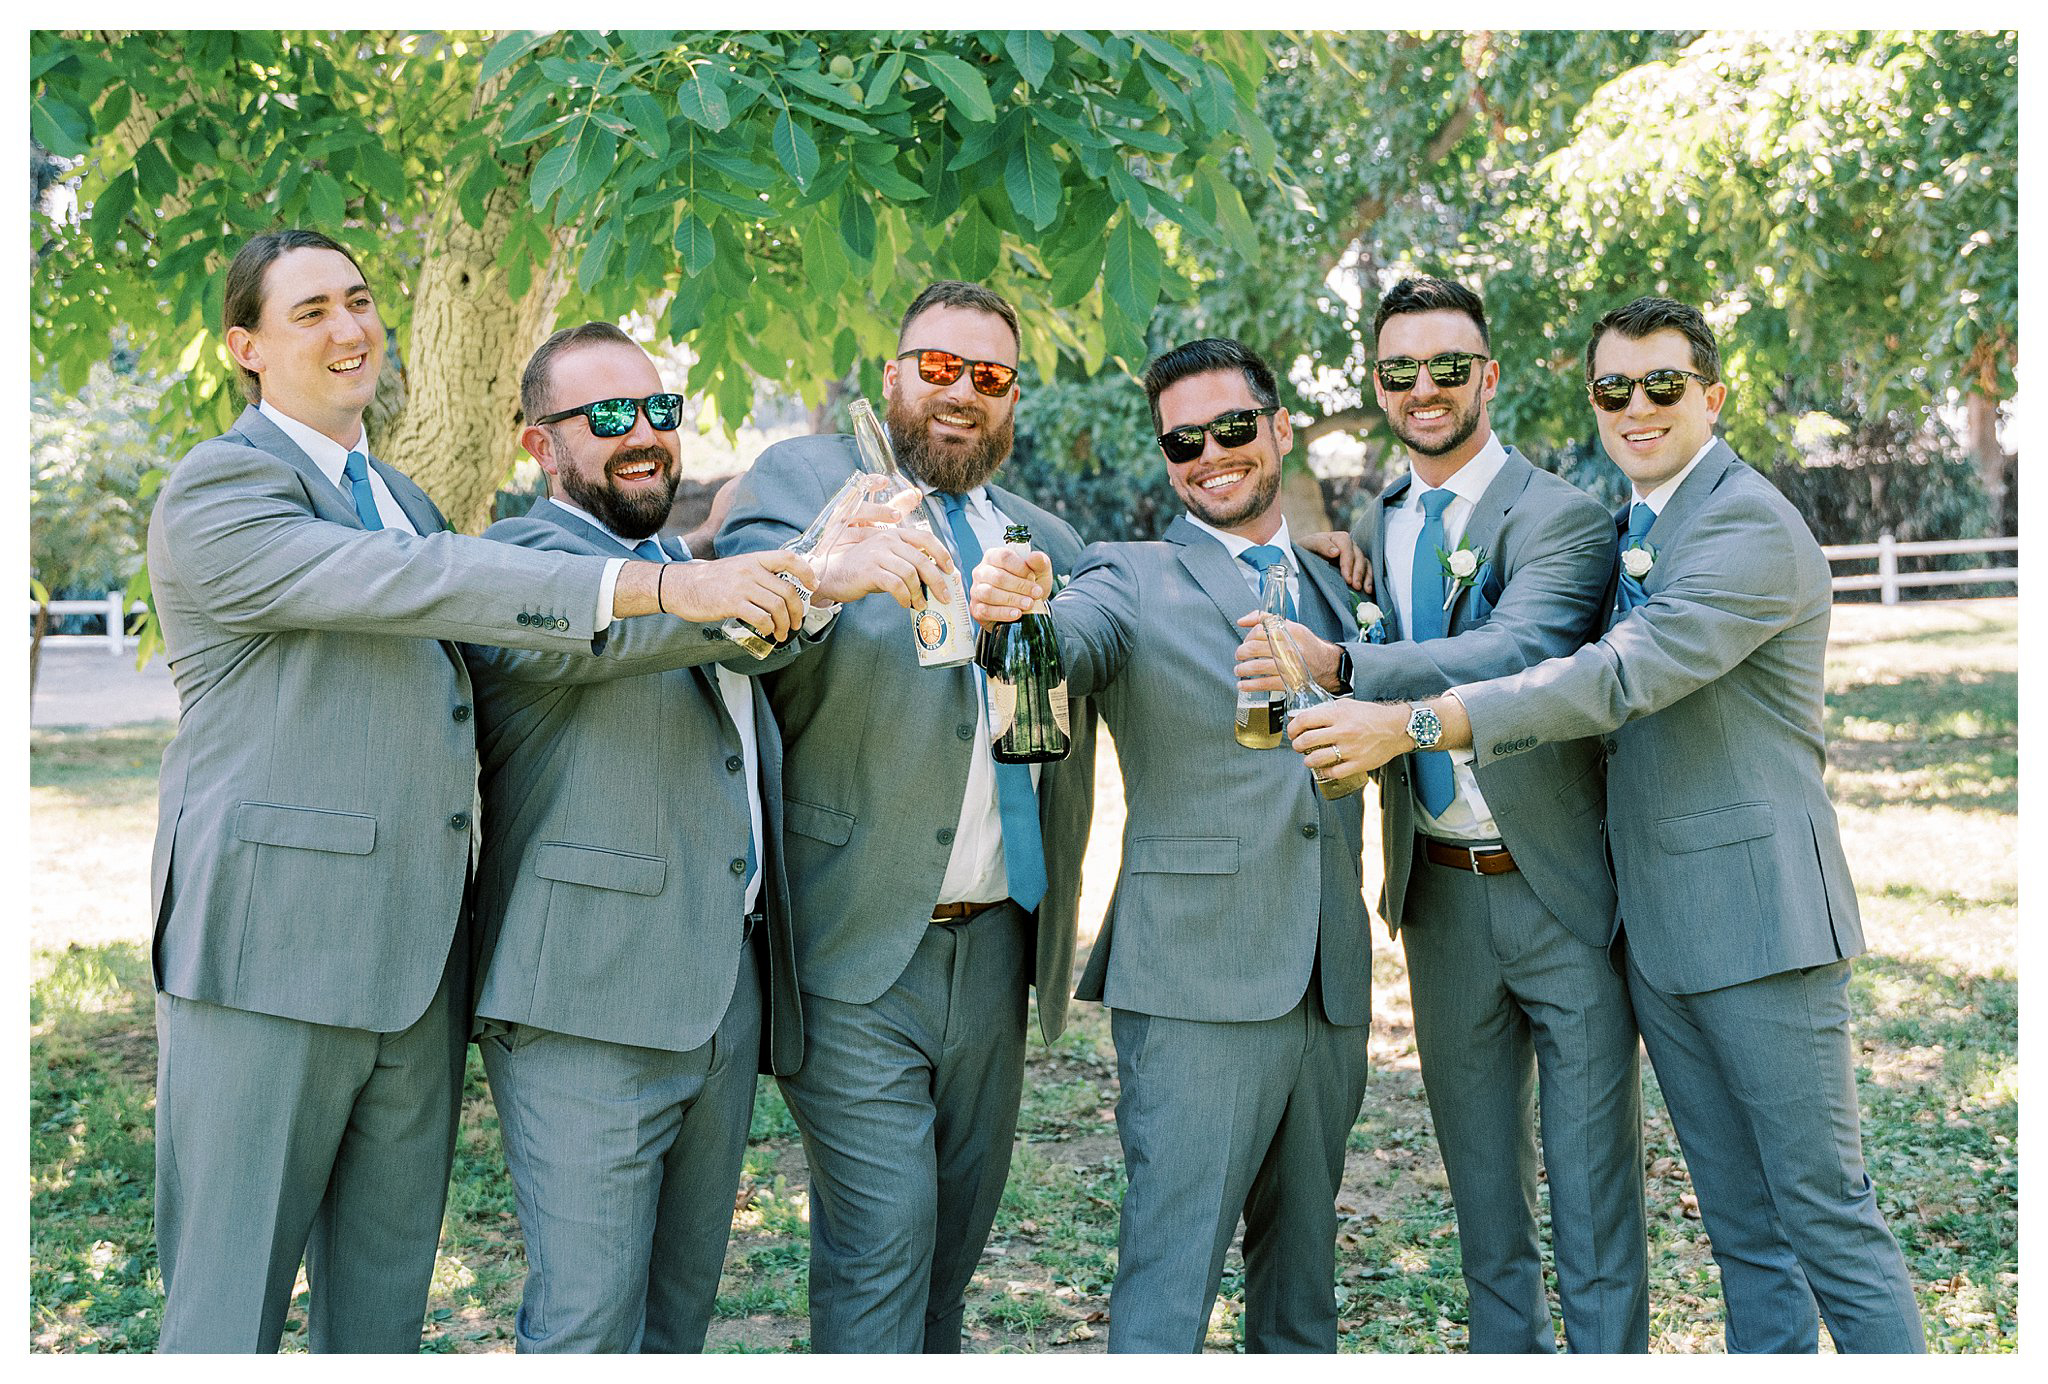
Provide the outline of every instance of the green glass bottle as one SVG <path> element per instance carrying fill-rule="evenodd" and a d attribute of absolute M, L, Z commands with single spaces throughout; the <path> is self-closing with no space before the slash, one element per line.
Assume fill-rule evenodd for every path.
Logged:
<path fill-rule="evenodd" d="M 1045 600 L 1040 601 L 1018 621 L 983 625 L 977 639 L 975 659 L 985 678 L 992 755 L 1002 763 L 1042 763 L 1065 759 L 1071 748 L 1071 724 L 1066 682 L 1056 634 Z M 1024 556 L 1031 552 L 1029 527 L 1012 524 L 1005 529 L 1005 547 Z"/>

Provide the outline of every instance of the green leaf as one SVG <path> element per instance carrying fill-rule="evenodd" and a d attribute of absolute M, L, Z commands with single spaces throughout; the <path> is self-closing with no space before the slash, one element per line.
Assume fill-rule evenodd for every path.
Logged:
<path fill-rule="evenodd" d="M 1029 88 L 1035 91 L 1040 87 L 1051 70 L 1054 62 L 1054 46 L 1050 37 L 1042 31 L 1019 30 L 1006 33 L 1003 46 Z"/>
<path fill-rule="evenodd" d="M 685 273 L 694 278 L 713 263 L 716 257 L 716 243 L 712 231 L 700 217 L 692 212 L 683 217 L 675 233 L 675 242 Z"/>
<path fill-rule="evenodd" d="M 116 176 L 94 201 L 91 207 L 89 225 L 95 252 L 103 257 L 109 255 L 133 206 L 136 184 L 136 173 L 131 168 Z"/>
<path fill-rule="evenodd" d="M 489 82 L 526 54 L 547 41 L 552 35 L 546 32 L 514 31 L 498 41 L 484 58 L 480 74 L 480 81 Z"/>
<path fill-rule="evenodd" d="M 484 158 L 461 184 L 458 193 L 458 204 L 465 221 L 474 228 L 480 229 L 485 225 L 486 213 L 485 201 L 491 192 L 504 185 L 505 180 L 503 170 L 495 159 Z"/>
<path fill-rule="evenodd" d="M 1117 127 L 1114 131 L 1115 136 L 1125 145 L 1156 155 L 1169 156 L 1182 152 L 1186 147 L 1183 141 L 1171 135 L 1134 127 Z"/>
<path fill-rule="evenodd" d="M 1149 322 L 1159 293 L 1162 255 L 1152 235 L 1127 208 L 1111 230 L 1105 253 L 1103 275 L 1107 301 L 1115 305 L 1126 321 L 1142 330 Z"/>
<path fill-rule="evenodd" d="M 379 143 L 363 144 L 357 151 L 358 173 L 361 181 L 387 201 L 395 203 L 406 199 L 408 187 L 404 172 L 398 162 Z"/>
<path fill-rule="evenodd" d="M 532 207 L 538 211 L 574 174 L 575 140 L 560 140 L 545 151 L 535 165 L 529 186 L 529 199 Z"/>
<path fill-rule="evenodd" d="M 148 143 L 138 149 L 135 160 L 139 189 L 144 197 L 153 202 L 159 202 L 174 195 L 179 185 L 179 179 L 167 160 L 154 143 Z"/>
<path fill-rule="evenodd" d="M 815 293 L 826 296 L 835 295 L 845 281 L 849 267 L 842 235 L 834 232 L 823 215 L 813 215 L 807 219 L 802 234 L 802 271 L 805 280 Z"/>
<path fill-rule="evenodd" d="M 864 143 L 854 145 L 853 154 L 855 168 L 861 178 L 882 195 L 897 201 L 916 201 L 929 195 L 924 187 L 904 176 L 895 166 L 893 150 L 886 146 Z"/>
<path fill-rule="evenodd" d="M 635 88 L 621 97 L 621 109 L 631 124 L 633 130 L 647 145 L 653 158 L 659 160 L 665 158 L 669 149 L 668 117 L 657 100 L 645 90 Z"/>
<path fill-rule="evenodd" d="M 899 50 L 890 53 L 882 60 L 867 88 L 865 108 L 873 110 L 886 103 L 903 71 L 907 61 L 907 54 Z"/>
<path fill-rule="evenodd" d="M 30 115 L 31 132 L 35 139 L 53 154 L 65 157 L 76 157 L 86 153 L 91 130 L 85 115 L 67 102 L 46 92 L 32 94 Z"/>
<path fill-rule="evenodd" d="M 1119 160 L 1110 167 L 1110 187 L 1118 199 L 1127 205 L 1135 215 L 1142 217 L 1151 211 L 1151 199 L 1146 185 L 1131 175 Z"/>
<path fill-rule="evenodd" d="M 807 185 L 816 174 L 819 164 L 819 151 L 816 142 L 807 129 L 797 124 L 786 109 L 777 115 L 773 129 L 772 142 L 778 161 L 800 189 Z"/>
<path fill-rule="evenodd" d="M 839 230 L 841 238 L 852 257 L 864 266 L 874 259 L 876 245 L 876 223 L 874 213 L 866 198 L 857 191 L 850 191 L 840 198 Z"/>
<path fill-rule="evenodd" d="M 1054 261 L 1051 288 L 1051 304 L 1056 308 L 1065 308 L 1080 302 L 1094 286 L 1100 274 L 1106 249 L 1105 241 L 1098 235 L 1083 242 L 1074 250 Z"/>
<path fill-rule="evenodd" d="M 1202 76 L 1202 66 L 1199 60 L 1189 55 L 1152 33 L 1137 30 L 1130 35 L 1133 41 L 1148 54 L 1183 77 L 1193 80 Z"/>
<path fill-rule="evenodd" d="M 332 176 L 323 172 L 316 172 L 308 177 L 306 189 L 309 219 L 317 225 L 330 230 L 337 228 L 345 218 L 346 204 L 342 188 Z"/>
<path fill-rule="evenodd" d="M 1050 146 L 1035 138 L 1027 137 L 1012 146 L 1004 171 L 1005 186 L 1011 204 L 1019 215 L 1041 231 L 1057 219 L 1060 207 L 1060 169 Z"/>
<path fill-rule="evenodd" d="M 996 111 L 986 82 L 975 68 L 958 57 L 943 53 L 919 53 L 920 57 L 933 83 L 943 91 L 954 108 L 974 122 L 991 123 L 997 119 Z"/>
<path fill-rule="evenodd" d="M 697 124 L 713 132 L 723 131 L 732 119 L 728 98 L 715 70 L 707 66 L 698 67 L 691 79 L 682 82 L 677 89 L 678 107 L 681 113 Z"/>
<path fill-rule="evenodd" d="M 578 266 L 577 281 L 579 288 L 586 293 L 592 292 L 604 279 L 609 262 L 617 249 L 619 224 L 617 218 L 607 218 L 599 224 L 583 254 Z"/>
<path fill-rule="evenodd" d="M 977 205 L 971 204 L 956 224 L 950 245 L 950 255 L 958 278 L 970 282 L 981 282 L 994 271 L 1000 256 L 1001 234 Z"/>
<path fill-rule="evenodd" d="M 1260 245 L 1258 235 L 1241 195 L 1213 162 L 1202 164 L 1198 177 L 1207 184 L 1215 200 L 1217 224 L 1225 238 L 1236 252 L 1247 260 L 1255 260 L 1260 254 Z"/>

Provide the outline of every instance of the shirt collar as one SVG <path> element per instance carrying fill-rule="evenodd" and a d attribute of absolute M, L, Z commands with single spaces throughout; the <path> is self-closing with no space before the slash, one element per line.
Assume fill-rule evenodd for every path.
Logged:
<path fill-rule="evenodd" d="M 1478 452 L 1452 475 L 1441 488 L 1449 490 L 1457 497 L 1475 506 L 1507 460 L 1507 451 L 1492 430 Z M 1427 487 L 1411 463 L 1410 485 L 1406 503 L 1408 509 L 1420 511 L 1422 493 Z"/>
<path fill-rule="evenodd" d="M 1191 511 L 1185 516 L 1191 524 L 1214 537 L 1222 543 L 1231 557 L 1238 560 L 1247 549 L 1256 546 L 1249 538 L 1219 529 L 1196 516 Z M 1278 548 L 1286 555 L 1290 567 L 1295 566 L 1288 523 L 1283 515 L 1279 528 L 1267 543 Z"/>
<path fill-rule="evenodd" d="M 266 400 L 258 404 L 257 408 L 296 444 L 334 485 L 341 487 L 348 454 L 352 450 L 367 451 L 360 422 L 355 448 L 342 446 L 316 429 L 285 414 Z"/>
<path fill-rule="evenodd" d="M 985 482 L 963 493 L 964 507 L 967 512 L 992 520 L 998 518 Z M 918 480 L 919 489 L 928 497 L 939 493 L 932 485 Z"/>
<path fill-rule="evenodd" d="M 591 525 L 620 545 L 637 555 L 638 544 L 644 540 L 629 539 L 617 533 L 595 516 L 577 506 L 558 497 L 550 495 L 548 501 Z M 659 531 L 647 536 L 652 538 L 660 545 Z M 668 549 L 663 547 L 664 556 L 668 557 Z"/>
<path fill-rule="evenodd" d="M 1647 504 L 1654 514 L 1660 514 L 1679 486 L 1699 464 L 1714 445 L 1717 439 L 1710 437 L 1708 441 L 1680 471 L 1646 495 L 1631 486 L 1633 501 Z"/>

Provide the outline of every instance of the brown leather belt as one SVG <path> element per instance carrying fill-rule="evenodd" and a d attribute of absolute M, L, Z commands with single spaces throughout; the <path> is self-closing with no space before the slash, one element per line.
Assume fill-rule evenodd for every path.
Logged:
<path fill-rule="evenodd" d="M 1518 866 L 1509 852 L 1502 846 L 1482 850 L 1450 845 L 1418 834 L 1417 841 L 1427 860 L 1436 865 L 1481 875 L 1501 874 L 1517 870 Z"/>
<path fill-rule="evenodd" d="M 958 926 L 995 907 L 1002 901 L 984 902 L 959 902 L 934 905 L 930 920 L 932 924 L 944 926 Z"/>

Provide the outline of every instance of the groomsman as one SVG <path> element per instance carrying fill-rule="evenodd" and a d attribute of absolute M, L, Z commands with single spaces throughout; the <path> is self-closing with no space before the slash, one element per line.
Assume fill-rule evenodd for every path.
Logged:
<path fill-rule="evenodd" d="M 251 404 L 223 436 L 201 443 L 171 471 L 152 516 L 148 559 L 181 718 L 163 761 L 152 883 L 158 1045 L 156 1235 L 166 1295 L 160 1349 L 210 1352 L 275 1350 L 303 1254 L 310 1292 L 309 1337 L 314 1351 L 409 1351 L 418 1347 L 452 1156 L 469 1008 L 469 938 L 461 922 L 471 861 L 476 754 L 470 681 L 451 640 L 483 641 L 560 654 L 603 652 L 616 618 L 667 610 L 700 622 L 735 615 L 784 633 L 801 613 L 777 574 L 789 560 L 698 566 L 518 551 L 451 532 L 426 494 L 369 448 L 362 420 L 384 358 L 384 332 L 366 277 L 339 243 L 295 228 L 258 235 L 227 268 L 221 325 Z"/>
<path fill-rule="evenodd" d="M 1647 1294 L 1638 1041 L 1626 984 L 1607 954 L 1617 923 L 1603 831 L 1604 773 L 1598 738 L 1551 741 L 1523 755 L 1476 762 L 1470 750 L 1408 754 L 1381 775 L 1385 888 L 1380 910 L 1405 950 L 1422 1074 L 1457 1213 L 1473 1352 L 1551 1352 L 1555 1342 L 1539 1244 L 1535 1113 L 1538 1078 L 1558 1294 L 1568 1343 L 1576 1352 L 1647 1350 Z M 1602 630 L 1617 560 L 1611 519 L 1587 494 L 1532 465 L 1492 432 L 1487 409 L 1500 378 L 1479 296 L 1451 280 L 1415 277 L 1393 287 L 1376 310 L 1375 393 L 1411 464 L 1374 505 L 1369 536 L 1383 624 L 1371 640 L 1329 646 L 1303 628 L 1294 632 L 1330 689 L 1373 700 L 1420 698 L 1573 651 Z M 1242 653 L 1248 691 L 1278 686 L 1257 627 Z"/>
<path fill-rule="evenodd" d="M 1828 565 L 1805 523 L 1780 493 L 1712 433 L 1726 396 L 1714 334 L 1695 308 L 1646 296 L 1604 315 L 1587 345 L 1587 377 L 1604 447 L 1632 484 L 1632 502 L 1616 519 L 1621 576 L 1608 630 L 1597 642 L 1509 677 L 1464 683 L 1414 706 L 1353 702 L 1302 717 L 1294 744 L 1312 762 L 1380 763 L 1415 750 L 1473 746 L 1482 762 L 1503 761 L 1554 741 L 1608 736 L 1608 822 L 1634 1010 L 1686 1156 L 1721 1276 L 1730 1351 L 1815 1351 L 1819 1313 L 1840 1351 L 1920 1352 L 1926 1345 L 1904 1259 L 1880 1215 L 1862 1157 L 1847 995 L 1850 958 L 1864 950 L 1855 894 L 1824 785 L 1823 668 L 1831 598 Z"/>
<path fill-rule="evenodd" d="M 1073 753 L 1044 768 L 993 764 L 982 684 L 974 667 L 921 668 L 910 621 L 895 603 L 871 598 L 847 603 L 822 647 L 767 676 L 769 698 L 784 734 L 785 844 L 807 1051 L 801 1071 L 780 1078 L 810 1161 L 810 1344 L 816 1352 L 959 1352 L 966 1290 L 992 1225 L 1010 1161 L 1023 1075 L 1027 989 L 1036 984 L 1041 1029 L 1049 1042 L 1064 1029 L 1083 851 L 1092 807 L 1093 712 L 1075 702 Z M 985 287 L 944 280 L 925 289 L 904 313 L 895 356 L 882 367 L 887 425 L 902 467 L 927 493 L 927 508 L 961 575 L 1016 522 L 1063 573 L 1079 556 L 1082 544 L 1068 524 L 991 480 L 1011 451 L 1019 339 L 1014 308 Z M 767 550 L 793 536 L 857 465 L 850 436 L 799 437 L 771 446 L 742 478 L 716 545 L 721 554 Z"/>
<path fill-rule="evenodd" d="M 1236 742 L 1233 661 L 1241 618 L 1258 607 L 1258 576 L 1273 563 L 1289 567 L 1289 604 L 1302 624 L 1334 642 L 1353 621 L 1354 598 L 1334 567 L 1293 543 L 1276 499 L 1293 432 L 1269 366 L 1237 340 L 1204 339 L 1173 349 L 1149 364 L 1143 378 L 1172 487 L 1187 507 L 1159 541 L 1096 544 L 1050 607 L 1072 695 L 1096 701 L 1115 738 L 1129 806 L 1119 882 L 1077 994 L 1110 1007 L 1121 1089 L 1116 1116 L 1129 1179 L 1122 1205 L 1108 1347 L 1114 1352 L 1199 1352 L 1230 1243 L 1243 1216 L 1247 1349 L 1258 1352 L 1332 1352 L 1338 1343 L 1334 1282 L 1335 1197 L 1366 1079 L 1370 986 L 1369 927 L 1362 896 L 1359 799 L 1323 800 L 1294 756 Z M 974 573 L 975 618 L 1012 622 L 1049 591 L 1053 571 L 1043 557 L 992 551 Z"/>
<path fill-rule="evenodd" d="M 465 645 L 476 687 L 485 831 L 477 889 L 482 951 L 476 1015 L 526 1244 L 528 1272 L 514 1336 L 520 1352 L 700 1351 L 713 1310 L 750 1121 L 757 1065 L 788 1074 L 802 1062 L 802 1035 L 781 850 L 781 739 L 754 674 L 788 663 L 798 641 L 758 662 L 705 623 L 628 621 L 602 657 Z M 535 353 L 522 378 L 523 445 L 549 476 L 549 494 L 526 516 L 495 523 L 485 537 L 539 551 L 676 561 L 688 555 L 656 539 L 678 487 L 680 406 L 641 347 L 608 322 L 558 330 Z M 921 581 L 943 581 L 944 549 L 927 536 L 881 530 L 819 562 L 817 598 L 832 603 L 883 591 L 909 607 Z"/>

